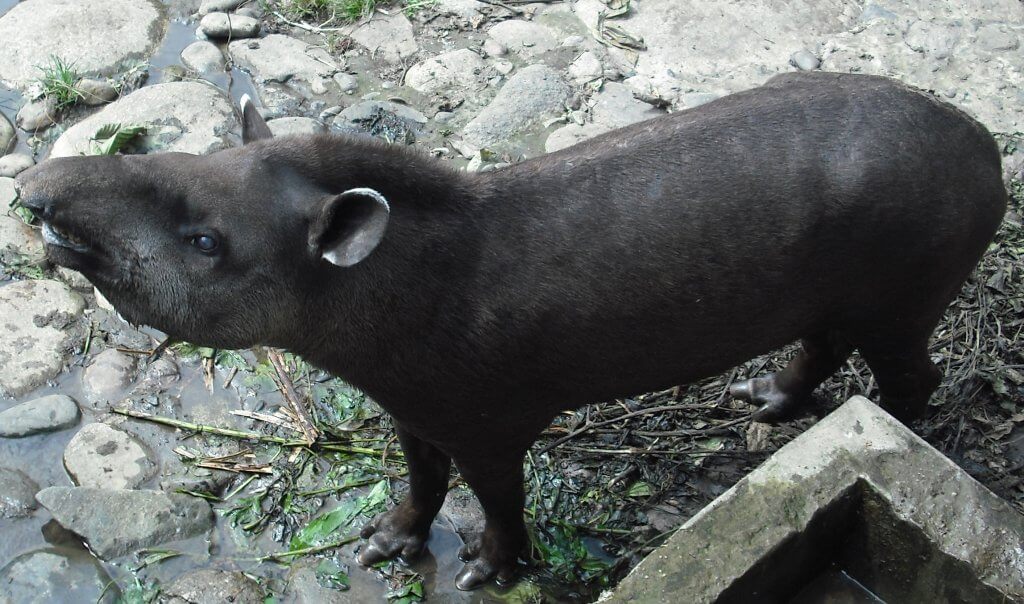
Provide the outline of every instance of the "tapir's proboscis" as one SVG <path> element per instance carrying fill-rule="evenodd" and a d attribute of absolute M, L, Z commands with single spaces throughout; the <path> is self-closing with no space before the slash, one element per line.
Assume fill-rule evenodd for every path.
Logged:
<path fill-rule="evenodd" d="M 522 458 L 539 434 L 562 410 L 679 385 L 720 372 L 799 339 L 803 346 L 783 371 L 732 385 L 732 395 L 760 406 L 754 418 L 773 422 L 806 408 L 816 387 L 858 349 L 876 378 L 884 408 L 906 422 L 923 414 L 941 376 L 926 350 L 929 336 L 992 239 L 1007 204 L 997 145 L 982 125 L 928 94 L 881 77 L 818 73 L 780 75 L 761 87 L 609 133 L 567 149 L 487 173 L 461 173 L 426 155 L 371 140 L 325 135 L 274 138 L 252 106 L 243 104 L 244 146 L 203 156 L 180 154 L 62 158 L 44 162 L 17 177 L 22 203 L 41 220 L 49 258 L 86 275 L 126 319 L 206 347 L 235 348 L 265 345 L 288 349 L 365 391 L 392 415 L 409 468 L 409 488 L 403 502 L 363 528 L 362 564 L 420 554 L 446 494 L 452 461 L 486 512 L 483 532 L 460 552 L 466 564 L 455 582 L 462 589 L 511 579 L 525 542 Z"/>

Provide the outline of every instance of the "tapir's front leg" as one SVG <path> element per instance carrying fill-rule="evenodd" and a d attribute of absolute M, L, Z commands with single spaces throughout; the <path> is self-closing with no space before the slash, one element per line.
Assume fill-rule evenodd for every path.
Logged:
<path fill-rule="evenodd" d="M 456 466 L 479 500 L 485 515 L 485 527 L 478 539 L 466 545 L 460 552 L 460 558 L 467 563 L 456 579 L 456 586 L 463 591 L 473 589 L 496 577 L 499 583 L 511 581 L 514 577 L 517 560 L 528 540 L 523 517 L 524 496 L 522 467 L 524 451 L 495 458 L 488 455 L 455 459 Z"/>
<path fill-rule="evenodd" d="M 448 481 L 451 462 L 450 456 L 398 426 L 397 433 L 409 471 L 409 491 L 405 499 L 393 509 L 378 516 L 361 530 L 361 536 L 369 540 L 362 548 L 359 555 L 359 564 L 370 565 L 399 556 L 409 561 L 421 554 L 427 541 L 431 524 L 443 504 L 448 488 Z"/>

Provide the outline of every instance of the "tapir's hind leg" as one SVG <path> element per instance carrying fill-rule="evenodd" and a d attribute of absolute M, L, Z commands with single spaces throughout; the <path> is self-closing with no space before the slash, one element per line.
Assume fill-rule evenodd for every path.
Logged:
<path fill-rule="evenodd" d="M 760 406 L 753 416 L 754 421 L 769 423 L 780 421 L 794 416 L 811 402 L 814 389 L 838 369 L 852 352 L 852 346 L 835 332 L 823 332 L 801 340 L 802 348 L 783 370 L 771 375 L 754 378 L 733 384 L 729 389 L 732 396 Z"/>
<path fill-rule="evenodd" d="M 887 340 L 884 344 L 858 343 L 858 348 L 878 382 L 883 407 L 896 418 L 905 423 L 923 416 L 926 412 L 929 399 L 941 381 L 942 373 L 930 359 L 927 350 L 927 338 L 918 338 L 909 342 L 896 340 Z"/>

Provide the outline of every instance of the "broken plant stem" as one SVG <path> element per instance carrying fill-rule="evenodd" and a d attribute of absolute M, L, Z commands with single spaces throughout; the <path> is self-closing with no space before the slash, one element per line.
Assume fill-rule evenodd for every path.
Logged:
<path fill-rule="evenodd" d="M 254 558 L 244 560 L 260 563 L 268 561 L 279 561 L 296 556 L 313 554 L 328 550 L 337 548 L 355 541 L 359 539 L 359 535 L 355 534 L 327 544 L 283 552 L 276 553 Z"/>
<path fill-rule="evenodd" d="M 306 407 L 296 391 L 285 364 L 284 358 L 278 350 L 268 349 L 268 357 L 274 367 L 282 386 L 283 393 L 296 415 L 297 421 L 308 445 L 312 445 L 320 436 Z"/>
<path fill-rule="evenodd" d="M 306 442 L 302 440 L 289 439 L 256 433 L 235 430 L 187 422 L 180 420 L 158 416 L 123 408 L 113 408 L 113 413 L 191 431 L 198 433 L 204 433 L 256 441 L 279 444 L 287 447 L 300 446 L 305 446 Z"/>

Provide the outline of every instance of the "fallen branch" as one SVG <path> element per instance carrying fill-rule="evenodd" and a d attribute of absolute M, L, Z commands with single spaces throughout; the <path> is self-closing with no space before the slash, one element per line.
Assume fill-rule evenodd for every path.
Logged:
<path fill-rule="evenodd" d="M 289 439 L 256 433 L 235 430 L 199 424 L 158 416 L 123 408 L 113 408 L 112 413 L 152 422 L 198 433 L 204 433 L 248 440 L 278 444 L 287 447 L 306 446 L 306 442 L 302 440 Z"/>
<path fill-rule="evenodd" d="M 288 373 L 283 357 L 278 350 L 268 349 L 268 357 L 274 367 L 282 386 L 282 392 L 295 413 L 299 427 L 305 437 L 307 445 L 312 445 L 320 436 L 305 406 L 297 393 Z"/>

